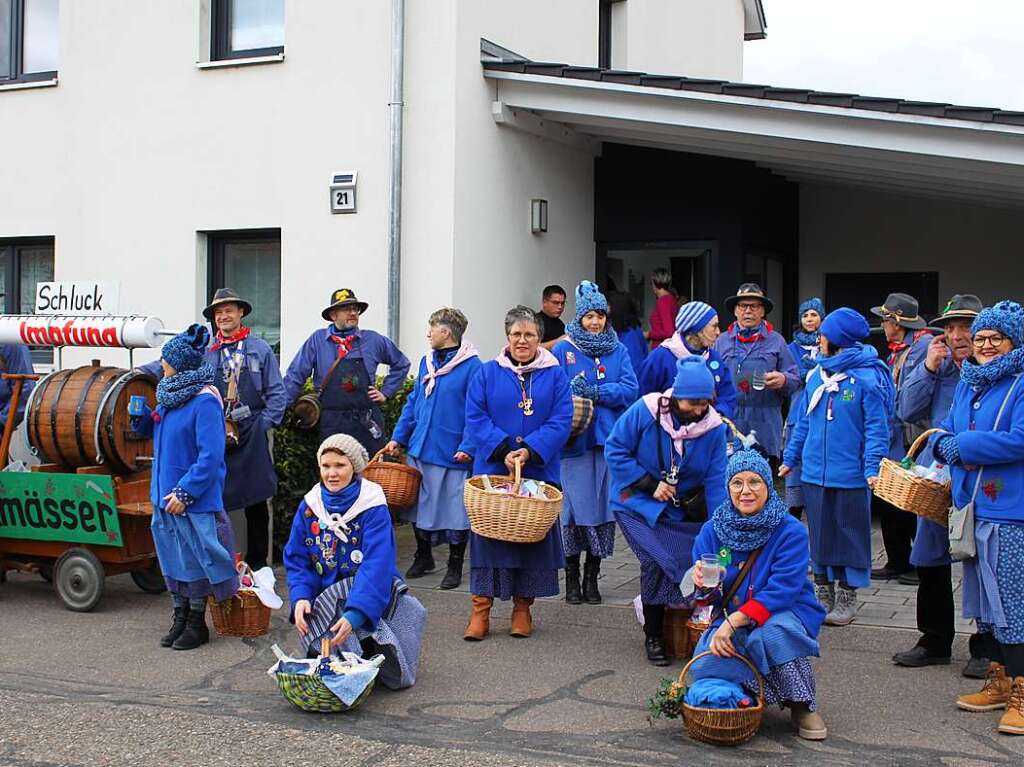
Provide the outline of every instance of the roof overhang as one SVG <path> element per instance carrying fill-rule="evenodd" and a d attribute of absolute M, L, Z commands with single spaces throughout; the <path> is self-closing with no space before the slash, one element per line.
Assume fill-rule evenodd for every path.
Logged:
<path fill-rule="evenodd" d="M 539 126 L 549 138 L 553 133 L 583 148 L 606 141 L 749 160 L 792 180 L 866 188 L 1024 209 L 1024 126 L 795 102 L 662 88 L 485 68 L 485 76 L 496 82 L 497 106 L 494 114 L 530 116 L 519 124 Z"/>
<path fill-rule="evenodd" d="M 754 40 L 765 39 L 767 32 L 767 27 L 764 9 L 762 0 L 743 0 L 744 20 L 744 36 L 745 40 Z"/>

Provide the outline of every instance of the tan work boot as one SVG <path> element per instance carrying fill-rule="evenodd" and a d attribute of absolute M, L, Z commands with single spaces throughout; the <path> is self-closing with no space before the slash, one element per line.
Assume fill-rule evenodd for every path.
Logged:
<path fill-rule="evenodd" d="M 957 706 L 962 710 L 974 712 L 981 712 L 1001 709 L 1005 707 L 1009 698 L 1012 680 L 1006 676 L 1005 666 L 992 661 L 981 692 L 959 696 L 957 700 Z"/>
<path fill-rule="evenodd" d="M 513 609 L 511 617 L 511 628 L 510 632 L 511 636 L 518 638 L 525 638 L 530 636 L 532 632 L 532 619 L 530 611 L 530 606 L 534 603 L 534 598 L 517 597 L 513 597 Z"/>
<path fill-rule="evenodd" d="M 998 731 L 1005 734 L 1018 735 L 1024 735 L 1024 677 L 1015 677 L 1012 682 L 1005 711 L 999 722 Z"/>
<path fill-rule="evenodd" d="M 481 641 L 486 637 L 489 631 L 489 617 L 494 598 L 474 595 L 472 599 L 473 609 L 469 623 L 464 633 L 464 641 Z"/>
<path fill-rule="evenodd" d="M 800 738 L 817 741 L 825 740 L 827 736 L 827 728 L 822 717 L 816 712 L 811 712 L 807 703 L 789 703 L 791 711 L 791 721 Z"/>

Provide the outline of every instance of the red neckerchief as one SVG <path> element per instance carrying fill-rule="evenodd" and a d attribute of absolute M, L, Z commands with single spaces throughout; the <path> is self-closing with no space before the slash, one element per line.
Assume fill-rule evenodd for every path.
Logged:
<path fill-rule="evenodd" d="M 344 359 L 351 350 L 356 340 L 356 336 L 354 333 L 344 337 L 334 334 L 329 335 L 329 339 L 338 346 L 338 350 L 337 355 L 339 359 Z"/>
<path fill-rule="evenodd" d="M 217 331 L 215 343 L 210 347 L 212 351 L 218 351 L 224 346 L 232 344 L 243 340 L 249 336 L 251 329 L 245 326 L 241 326 L 237 332 L 231 336 L 225 337 L 221 331 Z"/>
<path fill-rule="evenodd" d="M 923 335 L 928 334 L 927 329 L 921 329 L 914 332 L 910 344 L 905 341 L 890 342 L 888 345 L 890 352 L 887 363 L 891 369 L 894 366 L 899 354 L 909 348 L 912 344 L 917 342 Z"/>
<path fill-rule="evenodd" d="M 741 343 L 754 343 L 758 341 L 763 340 L 765 336 L 763 336 L 760 330 L 749 336 L 742 336 L 742 329 L 738 329 L 735 321 L 729 325 L 727 332 L 730 332 L 736 329 L 736 339 Z M 771 322 L 765 321 L 763 324 L 766 335 L 770 335 L 774 330 Z"/>

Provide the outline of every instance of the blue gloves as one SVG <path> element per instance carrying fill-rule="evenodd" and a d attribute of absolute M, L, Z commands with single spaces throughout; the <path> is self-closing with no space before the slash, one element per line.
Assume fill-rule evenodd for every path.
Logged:
<path fill-rule="evenodd" d="M 599 387 L 595 384 L 588 383 L 585 379 L 579 376 L 574 376 L 570 382 L 570 388 L 573 395 L 579 397 L 585 398 L 597 402 L 599 395 Z"/>
<path fill-rule="evenodd" d="M 961 463 L 958 439 L 956 435 L 950 434 L 938 437 L 935 443 L 933 451 L 935 455 L 948 465 L 955 465 Z"/>

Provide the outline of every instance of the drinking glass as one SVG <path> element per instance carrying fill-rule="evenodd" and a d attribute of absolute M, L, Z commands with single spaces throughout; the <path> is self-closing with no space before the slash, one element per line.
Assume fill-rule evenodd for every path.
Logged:
<path fill-rule="evenodd" d="M 716 554 L 703 554 L 701 557 L 701 565 L 703 581 L 706 588 L 714 588 L 719 584 L 721 571 L 718 562 L 718 558 Z"/>

